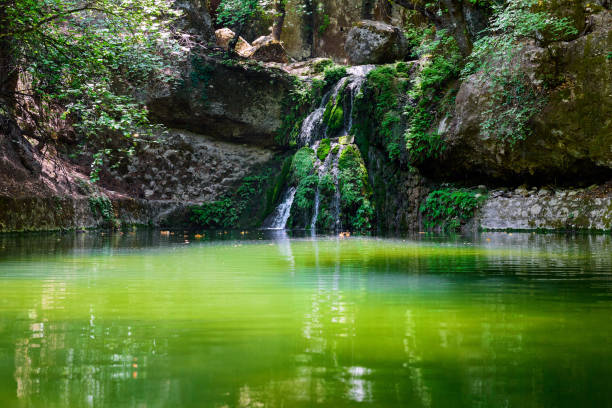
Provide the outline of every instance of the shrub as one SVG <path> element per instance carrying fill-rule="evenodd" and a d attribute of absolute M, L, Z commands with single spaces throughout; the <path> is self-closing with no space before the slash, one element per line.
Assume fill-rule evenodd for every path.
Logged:
<path fill-rule="evenodd" d="M 314 168 L 314 155 L 315 153 L 313 149 L 308 147 L 303 147 L 296 152 L 293 158 L 291 166 L 292 177 L 292 181 L 297 184 L 301 180 L 311 174 Z"/>
<path fill-rule="evenodd" d="M 486 196 L 474 190 L 444 188 L 438 190 L 432 191 L 421 205 L 420 210 L 423 216 L 425 229 L 433 229 L 438 227 L 445 231 L 458 231 L 462 225 L 474 216 L 474 212 L 479 208 L 486 199 Z"/>
<path fill-rule="evenodd" d="M 268 181 L 271 176 L 269 171 L 261 175 L 248 176 L 243 179 L 241 184 L 232 195 L 225 196 L 215 201 L 205 202 L 197 206 L 192 207 L 190 220 L 195 224 L 204 228 L 235 228 L 251 202 L 256 195 L 261 191 Z"/>
<path fill-rule="evenodd" d="M 348 75 L 346 67 L 344 66 L 333 65 L 328 67 L 324 69 L 324 80 L 327 87 L 334 84 L 344 77 Z"/>
<path fill-rule="evenodd" d="M 192 207 L 191 221 L 198 225 L 207 228 L 230 228 L 236 225 L 239 216 L 238 211 L 233 201 L 228 197 L 227 197 L 217 201 L 206 202 L 196 207 Z"/>
<path fill-rule="evenodd" d="M 318 103 L 318 97 L 322 91 L 321 82 L 317 81 L 313 81 L 309 87 L 307 83 L 301 81 L 296 78 L 294 81 L 292 90 L 286 96 L 281 103 L 283 111 L 282 121 L 281 125 L 276 132 L 275 140 L 278 145 L 282 145 L 295 146 L 297 143 L 297 139 L 300 133 L 303 121 L 311 110 L 313 106 Z"/>
<path fill-rule="evenodd" d="M 405 136 L 405 143 L 410 163 L 418 164 L 428 159 L 437 158 L 444 152 L 445 145 L 440 134 L 429 131 L 440 112 L 440 102 L 442 98 L 443 86 L 459 75 L 462 58 L 459 48 L 454 38 L 444 30 L 440 30 L 435 38 L 422 44 L 418 52 L 423 56 L 428 54 L 429 60 L 414 81 L 414 85 L 409 94 L 412 100 L 406 107 L 405 113 L 410 120 Z"/>
<path fill-rule="evenodd" d="M 316 190 L 318 182 L 318 175 L 312 174 L 305 177 L 299 181 L 295 195 L 294 199 L 294 203 L 299 209 L 303 210 L 307 210 L 313 207 L 315 195 Z"/>
<path fill-rule="evenodd" d="M 332 60 L 328 58 L 326 58 L 316 62 L 313 66 L 313 72 L 316 73 L 321 73 L 325 71 L 325 69 L 335 66 Z"/>

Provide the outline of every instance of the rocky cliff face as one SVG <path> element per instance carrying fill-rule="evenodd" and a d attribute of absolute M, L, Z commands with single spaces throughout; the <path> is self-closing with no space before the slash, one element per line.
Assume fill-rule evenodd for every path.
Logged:
<path fill-rule="evenodd" d="M 162 90 L 162 94 L 151 95 L 150 106 L 157 118 L 168 125 L 179 124 L 185 129 L 199 130 L 202 134 L 173 129 L 141 140 L 133 155 L 124 159 L 119 167 L 104 167 L 99 185 L 89 183 L 89 168 L 75 163 L 59 150 L 47 147 L 43 152 L 29 144 L 12 122 L 3 120 L 0 126 L 0 231 L 21 231 L 113 227 L 125 225 L 144 225 L 182 227 L 188 225 L 192 206 L 214 201 L 231 194 L 240 186 L 244 178 L 275 167 L 274 152 L 266 147 L 275 146 L 275 137 L 282 118 L 282 101 L 291 88 L 291 77 L 276 69 L 265 69 L 260 66 L 228 66 L 208 57 L 204 63 L 187 72 L 184 83 L 178 88 Z M 260 199 L 265 192 L 257 191 L 253 199 Z M 71 146 L 58 146 L 63 150 Z"/>
<path fill-rule="evenodd" d="M 282 152 L 297 150 L 278 129 L 302 130 L 308 115 L 317 113 L 328 129 L 310 153 L 313 165 L 326 170 L 308 173 L 297 199 L 310 200 L 301 226 L 310 226 L 314 215 L 315 208 L 322 214 L 342 205 L 340 157 L 345 149 L 360 158 L 345 169 L 354 173 L 345 185 L 363 185 L 357 196 L 371 204 L 373 227 L 383 230 L 419 230 L 423 228 L 421 205 L 430 193 L 452 181 L 464 186 L 486 183 L 490 191 L 467 228 L 502 229 L 609 229 L 612 216 L 611 191 L 606 182 L 612 178 L 612 15 L 605 0 L 595 7 L 567 0 L 554 0 L 554 12 L 572 19 L 580 32 L 547 45 L 529 42 L 515 58 L 516 70 L 536 88 L 547 88 L 542 105 L 529 121 L 530 137 L 510 143 L 483 131 L 495 93 L 505 87 L 488 83 L 481 73 L 445 83 L 437 98 L 447 101 L 448 111 L 424 111 L 435 118 L 428 131 L 439 135 L 445 151 L 418 162 L 411 159 L 404 138 L 415 112 L 409 108 L 419 102 L 408 93 L 429 58 L 389 66 L 367 78 L 363 89 L 335 77 L 338 96 L 319 106 L 313 101 L 336 87 L 331 79 L 329 84 L 320 69 L 304 70 L 303 84 L 287 72 L 291 67 L 219 58 L 200 50 L 193 53 L 179 83 L 141 93 L 154 119 L 171 130 L 139 145 L 134 155 L 116 168 L 105 169 L 100 187 L 87 182 L 87 168 L 79 166 L 58 151 L 44 157 L 25 139 L 17 136 L 8 122 L 1 125 L 0 136 L 0 231 L 74 228 L 134 224 L 181 226 L 190 218 L 190 206 L 217 202 L 236 193 L 244 179 L 266 169 L 273 175 L 268 184 L 275 183 L 268 198 L 261 190 L 254 200 L 269 206 L 283 200 L 282 188 L 297 170 L 288 160 L 287 173 L 279 172 Z M 324 0 L 321 7 L 308 14 L 289 3 L 283 38 L 287 51 L 295 58 L 326 55 L 340 62 L 347 58 L 345 42 L 350 29 L 365 18 L 401 25 L 408 10 L 415 10 L 428 21 L 455 34 L 460 51 L 467 54 L 488 16 L 487 9 L 468 2 L 441 1 L 449 12 L 433 15 L 418 2 Z M 206 41 L 213 35 L 209 14 L 197 0 L 180 3 L 187 12 L 182 28 Z M 328 172 L 334 182 L 327 198 L 318 184 Z M 538 186 L 534 189 L 513 188 L 521 183 Z M 328 151 L 319 147 L 326 138 Z M 293 180 L 297 191 L 302 180 Z M 344 214 L 346 226 L 352 214 Z M 338 130 L 333 126 L 336 111 Z M 579 187 L 551 187 L 547 184 Z"/>
<path fill-rule="evenodd" d="M 608 55 L 612 45 L 610 33 L 612 16 L 609 10 L 590 17 L 589 32 L 573 41 L 556 43 L 545 48 L 532 44 L 528 45 L 516 59 L 518 70 L 536 84 L 542 86 L 545 80 L 552 85 L 545 98 L 545 103 L 529 124 L 534 131 L 527 139 L 518 141 L 514 147 L 506 141 L 493 137 L 483 131 L 482 124 L 487 120 L 493 92 L 504 92 L 483 79 L 481 73 L 475 74 L 462 83 L 458 91 L 452 119 L 438 125 L 444 134 L 449 148 L 443 164 L 451 174 L 460 171 L 464 175 L 493 177 L 499 179 L 518 179 L 522 177 L 535 176 L 543 180 L 564 179 L 573 180 L 592 177 L 593 181 L 606 179 L 612 175 L 612 62 Z"/>
<path fill-rule="evenodd" d="M 298 60 L 311 57 L 328 57 L 339 63 L 346 63 L 348 56 L 345 50 L 344 45 L 351 28 L 362 20 L 369 19 L 379 21 L 398 26 L 402 26 L 408 18 L 406 8 L 396 3 L 383 0 L 323 0 L 316 3 L 299 0 L 288 0 L 287 7 L 288 12 L 285 21 L 285 27 L 281 38 L 290 56 Z"/>
<path fill-rule="evenodd" d="M 240 64 L 228 62 L 201 54 L 194 54 L 185 72 L 182 82 L 173 88 L 166 88 L 154 94 L 147 95 L 147 105 L 156 120 L 169 126 L 215 137 L 219 139 L 265 146 L 274 146 L 276 130 L 281 126 L 283 110 L 282 102 L 292 88 L 292 78 L 281 70 L 256 64 Z"/>

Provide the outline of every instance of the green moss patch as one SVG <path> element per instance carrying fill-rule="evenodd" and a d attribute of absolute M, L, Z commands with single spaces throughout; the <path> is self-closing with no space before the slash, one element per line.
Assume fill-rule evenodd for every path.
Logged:
<path fill-rule="evenodd" d="M 331 144 L 330 139 L 322 139 L 319 144 L 318 148 L 317 149 L 317 156 L 321 161 L 325 161 L 325 160 L 329 153 L 331 148 Z"/>

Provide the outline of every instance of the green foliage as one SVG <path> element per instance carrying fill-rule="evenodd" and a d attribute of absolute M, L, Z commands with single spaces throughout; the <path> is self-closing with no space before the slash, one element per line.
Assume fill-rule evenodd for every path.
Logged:
<path fill-rule="evenodd" d="M 294 156 L 291 164 L 292 182 L 297 184 L 301 180 L 305 178 L 313 172 L 314 168 L 315 158 L 315 154 L 314 150 L 308 147 L 303 147 L 296 152 Z"/>
<path fill-rule="evenodd" d="M 339 92 L 337 97 L 335 101 L 331 99 L 327 102 L 326 108 L 323 115 L 323 121 L 327 126 L 328 131 L 332 134 L 343 128 L 344 122 L 344 113 L 341 102 L 341 92 Z"/>
<path fill-rule="evenodd" d="M 93 215 L 102 217 L 107 227 L 118 227 L 118 222 L 115 217 L 114 209 L 111 201 L 106 195 L 94 193 L 95 194 L 90 195 L 88 201 L 89 201 L 90 209 Z"/>
<path fill-rule="evenodd" d="M 333 60 L 329 59 L 330 58 L 326 58 L 321 60 L 314 63 L 313 66 L 313 72 L 316 73 L 322 73 L 326 70 L 324 69 L 330 68 L 334 66 Z"/>
<path fill-rule="evenodd" d="M 299 181 L 294 199 L 294 203 L 297 207 L 295 208 L 302 210 L 308 210 L 312 208 L 314 203 L 315 193 L 318 183 L 318 175 L 312 174 L 303 178 Z"/>
<path fill-rule="evenodd" d="M 401 124 L 401 118 L 397 112 L 393 111 L 388 111 L 390 112 L 386 112 L 383 118 L 380 129 L 380 133 L 386 142 L 386 148 L 388 153 L 391 160 L 395 160 L 399 158 L 401 151 L 400 149 L 399 138 L 395 136 L 395 132 L 394 131 L 397 125 Z"/>
<path fill-rule="evenodd" d="M 398 91 L 395 79 L 397 75 L 396 69 L 391 65 L 386 65 L 375 68 L 367 74 L 368 86 L 376 91 L 375 98 L 376 102 L 374 108 L 374 114 L 377 121 L 381 123 L 386 113 L 398 106 Z"/>
<path fill-rule="evenodd" d="M 195 224 L 203 228 L 209 228 L 214 229 L 218 228 L 231 229 L 236 227 L 243 216 L 249 204 L 258 193 L 262 191 L 270 176 L 269 172 L 262 175 L 254 175 L 245 177 L 242 182 L 233 195 L 225 196 L 216 201 L 206 202 L 191 208 L 191 221 Z"/>
<path fill-rule="evenodd" d="M 192 212 L 191 221 L 200 226 L 206 228 L 230 228 L 236 225 L 239 217 L 238 209 L 232 199 L 227 197 L 220 200 L 204 203 L 199 206 L 192 208 Z"/>
<path fill-rule="evenodd" d="M 283 162 L 280 173 L 275 176 L 273 187 L 268 190 L 266 194 L 266 207 L 264 211 L 264 217 L 270 214 L 273 210 L 275 205 L 280 198 L 284 187 L 288 181 L 291 171 L 292 157 L 287 157 Z"/>
<path fill-rule="evenodd" d="M 494 13 L 489 26 L 482 37 L 474 43 L 473 50 L 462 72 L 464 77 L 481 70 L 488 71 L 492 70 L 507 69 L 512 63 L 512 58 L 525 46 L 522 40 L 531 39 L 542 42 L 544 46 L 549 42 L 557 41 L 564 36 L 575 35 L 578 31 L 567 18 L 558 18 L 546 11 L 533 11 L 542 3 L 537 0 L 513 0 L 501 5 L 494 5 Z"/>
<path fill-rule="evenodd" d="M 416 81 L 416 86 L 412 92 L 421 95 L 432 89 L 438 89 L 450 79 L 455 78 L 459 75 L 462 61 L 462 57 L 459 49 L 456 40 L 444 30 L 440 30 L 432 41 L 425 42 L 419 49 L 419 55 L 424 56 L 430 56 L 429 60 L 422 69 Z"/>
<path fill-rule="evenodd" d="M 347 76 L 348 74 L 346 67 L 337 65 L 333 65 L 325 68 L 324 71 L 324 80 L 326 86 L 330 86 L 338 82 L 342 78 Z"/>
<path fill-rule="evenodd" d="M 401 61 L 395 64 L 395 69 L 397 73 L 398 76 L 409 76 L 411 71 L 411 65 L 405 62 Z"/>
<path fill-rule="evenodd" d="M 407 69 L 407 65 L 402 63 L 395 65 L 388 65 L 377 67 L 369 72 L 365 86 L 367 92 L 374 99 L 373 110 L 370 102 L 364 99 L 362 94 L 357 96 L 355 102 L 353 131 L 362 154 L 366 155 L 367 132 L 372 130 L 378 133 L 389 155 L 389 158 L 393 160 L 398 158 L 400 153 L 400 137 L 397 130 L 401 122 L 399 107 L 399 98 L 401 90 L 398 84 L 398 76 L 397 65 L 402 69 Z M 372 123 L 368 123 L 365 119 L 372 116 Z"/>
<path fill-rule="evenodd" d="M 426 38 L 432 36 L 434 32 L 432 28 L 428 26 L 426 27 L 419 27 L 410 23 L 406 25 L 404 30 L 404 34 L 412 50 L 412 57 L 418 57 L 417 51 L 418 49 Z"/>
<path fill-rule="evenodd" d="M 302 214 L 306 210 L 312 208 L 313 203 L 318 180 L 318 176 L 315 172 L 314 166 L 315 160 L 315 151 L 308 147 L 303 147 L 297 151 L 293 158 L 291 168 L 291 183 L 297 186 L 296 193 L 294 197 L 295 210 L 301 210 Z"/>
<path fill-rule="evenodd" d="M 411 101 L 406 107 L 405 113 L 410 119 L 409 125 L 405 135 L 405 144 L 410 163 L 419 164 L 429 159 L 437 158 L 445 150 L 445 145 L 441 136 L 436 132 L 429 132 L 439 112 L 439 103 L 441 99 L 444 85 L 459 76 L 462 59 L 460 51 L 454 38 L 444 30 L 440 30 L 433 40 L 424 42 L 419 49 L 419 54 L 428 60 L 414 81 L 414 85 L 409 94 Z"/>
<path fill-rule="evenodd" d="M 483 204 L 486 199 L 486 195 L 482 194 L 475 190 L 444 188 L 438 190 L 432 191 L 421 205 L 420 210 L 423 216 L 424 224 L 426 229 L 433 229 L 437 227 L 444 231 L 458 231 L 462 225 L 474 216 L 474 212 Z"/>
<path fill-rule="evenodd" d="M 231 27 L 240 27 L 240 31 L 261 8 L 261 0 L 222 0 L 217 9 L 217 23 Z"/>
<path fill-rule="evenodd" d="M 315 227 L 320 230 L 330 230 L 334 228 L 335 218 L 335 212 L 332 210 L 333 202 L 336 192 L 336 187 L 333 176 L 328 172 L 320 176 L 318 185 L 320 202 L 319 203 L 319 209 Z"/>
<path fill-rule="evenodd" d="M 317 156 L 321 161 L 325 161 L 325 160 L 329 153 L 331 148 L 331 144 L 330 139 L 325 138 L 321 140 L 317 149 Z"/>
<path fill-rule="evenodd" d="M 515 60 L 525 46 L 525 39 L 537 40 L 543 45 L 553 41 L 557 41 L 569 35 L 577 35 L 577 30 L 567 18 L 558 18 L 546 11 L 536 11 L 544 4 L 535 0 L 514 0 L 505 4 L 493 7 L 495 12 L 489 27 L 484 36 L 475 42 L 473 50 L 462 72 L 463 78 L 480 71 L 481 85 L 489 87 L 491 93 L 481 130 L 487 136 L 508 143 L 512 146 L 518 141 L 526 139 L 531 133 L 529 122 L 546 102 L 546 89 L 533 85 L 531 80 L 517 69 Z"/>
<path fill-rule="evenodd" d="M 546 103 L 547 99 L 543 90 L 533 85 L 531 81 L 522 74 L 518 73 L 511 75 L 502 75 L 495 77 L 495 82 L 493 86 L 493 91 L 488 102 L 488 109 L 484 111 L 485 119 L 481 124 L 481 131 L 488 137 L 506 142 L 513 146 L 518 142 L 524 140 L 531 135 L 532 130 L 529 124 L 530 119 L 541 110 Z"/>
<path fill-rule="evenodd" d="M 20 96 L 33 96 L 40 108 L 37 112 L 27 111 L 37 125 L 35 131 L 37 138 L 48 141 L 50 131 L 44 124 L 52 121 L 47 115 L 55 114 L 61 107 L 66 107 L 61 119 L 70 121 L 79 135 L 83 136 L 98 149 L 129 150 L 140 134 L 153 132 L 146 109 L 131 95 L 131 91 L 156 82 L 170 83 L 179 77 L 177 63 L 183 61 L 187 55 L 171 32 L 172 19 L 179 14 L 174 8 L 171 0 L 145 0 L 136 2 L 129 0 L 47 0 L 43 1 L 15 0 L 4 10 L 6 17 L 0 23 L 0 39 L 10 45 L 10 51 L 19 66 L 11 67 L 25 74 L 32 84 Z M 125 147 L 117 149 L 117 139 L 125 137 Z"/>
<path fill-rule="evenodd" d="M 340 190 L 341 202 L 341 207 L 343 219 L 343 226 L 357 230 L 370 229 L 372 225 L 374 210 L 370 201 L 371 191 L 368 180 L 368 174 L 358 149 L 351 145 L 347 145 L 341 152 L 338 161 L 338 185 Z"/>
<path fill-rule="evenodd" d="M 415 164 L 419 164 L 428 159 L 437 159 L 443 153 L 446 148 L 444 141 L 439 133 L 435 132 L 428 132 L 422 127 L 423 131 L 407 133 L 406 138 L 406 147 L 409 153 L 411 163 Z M 426 119 L 421 123 L 425 124 L 429 124 L 430 120 Z M 426 115 L 427 113 L 421 110 L 420 115 Z"/>
<path fill-rule="evenodd" d="M 287 145 L 294 148 L 297 144 L 297 140 L 300 133 L 303 121 L 311 110 L 314 105 L 317 104 L 322 92 L 322 83 L 314 80 L 310 86 L 295 77 L 292 89 L 282 101 L 282 106 L 284 113 L 282 119 L 282 123 L 276 133 L 275 139 L 278 145 Z"/>
<path fill-rule="evenodd" d="M 324 13 L 321 17 L 321 21 L 319 25 L 318 30 L 319 35 L 323 35 L 329 26 L 330 24 L 330 20 L 329 15 L 325 14 Z"/>

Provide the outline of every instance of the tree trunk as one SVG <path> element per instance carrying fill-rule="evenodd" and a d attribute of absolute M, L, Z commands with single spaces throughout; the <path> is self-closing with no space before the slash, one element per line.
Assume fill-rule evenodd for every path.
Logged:
<path fill-rule="evenodd" d="M 273 24 L 272 34 L 272 38 L 277 41 L 280 41 L 286 13 L 286 0 L 275 0 L 275 16 Z"/>

